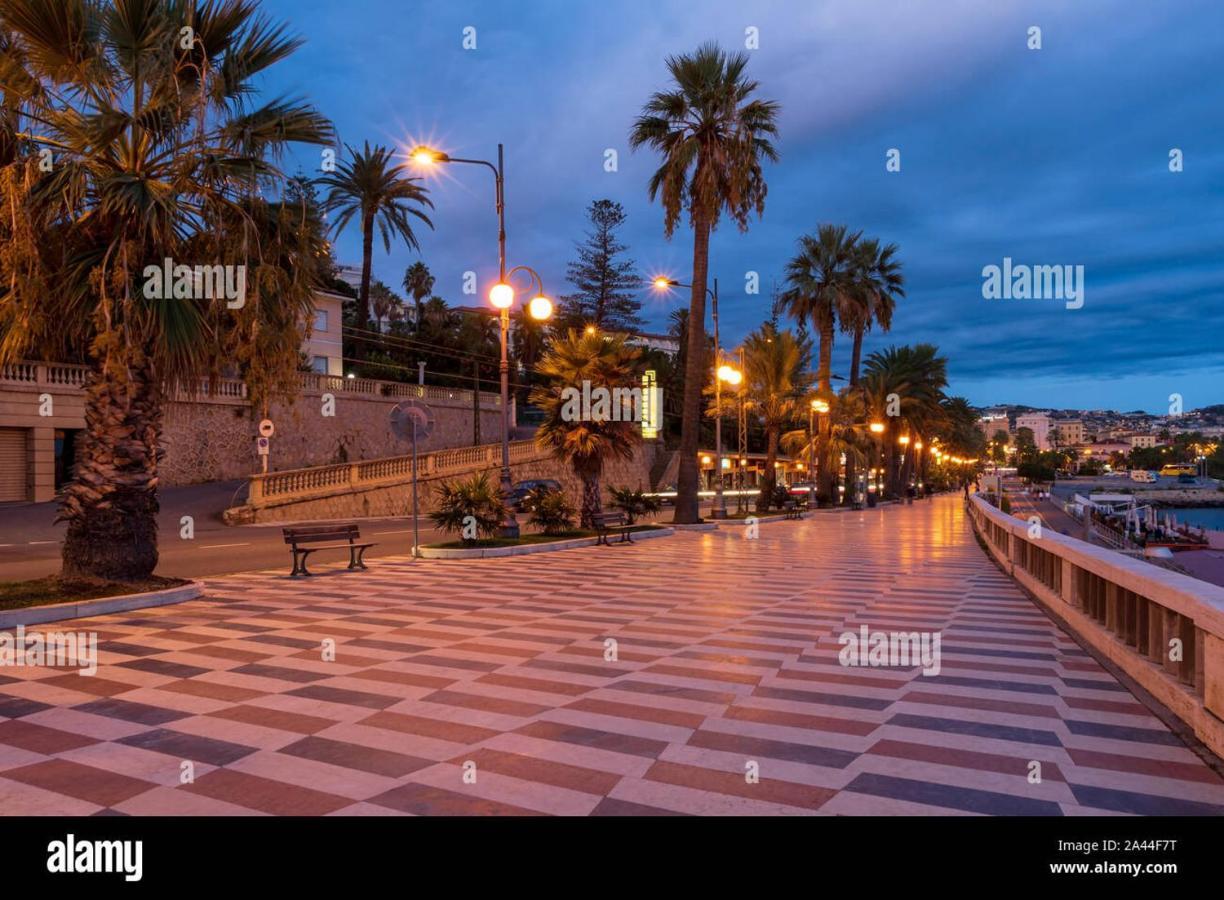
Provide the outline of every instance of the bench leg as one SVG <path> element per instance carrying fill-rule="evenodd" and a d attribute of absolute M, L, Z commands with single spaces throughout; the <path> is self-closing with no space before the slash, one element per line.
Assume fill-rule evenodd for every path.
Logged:
<path fill-rule="evenodd" d="M 304 576 L 311 576 L 306 567 L 306 558 L 311 551 L 307 550 L 299 550 L 295 549 L 293 552 L 294 562 L 291 577 Z"/>
<path fill-rule="evenodd" d="M 364 563 L 363 559 L 364 553 L 367 548 L 363 547 L 354 547 L 350 549 L 350 563 L 348 568 L 351 570 L 356 569 L 364 570 L 368 568 Z"/>

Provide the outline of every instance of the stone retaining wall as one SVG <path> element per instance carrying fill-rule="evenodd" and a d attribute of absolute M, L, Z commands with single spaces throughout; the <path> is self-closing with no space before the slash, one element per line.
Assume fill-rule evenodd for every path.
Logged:
<path fill-rule="evenodd" d="M 269 415 L 276 427 L 269 458 L 271 472 L 400 455 L 410 450 L 390 432 L 389 415 L 399 399 L 342 393 L 334 394 L 334 416 L 324 416 L 322 392 L 305 392 L 291 406 L 273 405 Z M 203 400 L 186 403 L 168 403 L 164 432 L 165 457 L 160 467 L 163 485 L 178 485 L 241 478 L 259 470 L 256 440 L 260 416 L 244 402 Z M 500 410 L 483 407 L 480 414 L 480 442 L 474 441 L 473 410 L 470 403 L 431 400 L 427 401 L 434 413 L 436 425 L 432 436 L 418 445 L 421 452 L 499 441 L 501 434 Z"/>
<path fill-rule="evenodd" d="M 258 508 L 240 507 L 226 511 L 225 519 L 231 524 L 244 524 L 407 516 L 411 510 L 411 480 L 406 478 L 391 484 L 355 491 L 339 491 L 333 496 L 314 499 L 271 502 Z M 602 485 L 605 504 L 610 500 L 610 487 L 631 487 L 649 491 L 649 474 L 659 443 L 647 442 L 638 447 L 632 459 L 612 461 L 605 470 Z M 580 505 L 581 483 L 569 466 L 542 452 L 538 458 L 511 465 L 513 481 L 547 478 L 558 480 L 576 507 Z M 461 475 L 450 474 L 423 478 L 418 481 L 418 494 L 421 512 L 425 514 L 433 508 L 435 488 L 443 482 L 464 479 L 485 470 L 494 481 L 500 477 L 500 467 L 478 467 Z"/>

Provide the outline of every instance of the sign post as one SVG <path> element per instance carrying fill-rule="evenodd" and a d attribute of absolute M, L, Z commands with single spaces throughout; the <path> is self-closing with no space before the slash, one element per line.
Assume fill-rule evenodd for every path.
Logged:
<path fill-rule="evenodd" d="M 261 460 L 261 470 L 262 474 L 267 474 L 268 470 L 268 459 L 270 451 L 270 439 L 274 434 L 275 429 L 274 424 L 270 419 L 263 419 L 259 425 L 259 430 L 260 436 L 257 440 L 257 450 Z"/>
<path fill-rule="evenodd" d="M 407 399 L 394 406 L 390 416 L 392 430 L 397 438 L 410 440 L 412 448 L 412 501 L 413 535 L 412 558 L 419 558 L 419 538 L 417 476 L 417 439 L 426 439 L 431 435 L 434 425 L 434 417 L 429 406 L 417 399 Z"/>

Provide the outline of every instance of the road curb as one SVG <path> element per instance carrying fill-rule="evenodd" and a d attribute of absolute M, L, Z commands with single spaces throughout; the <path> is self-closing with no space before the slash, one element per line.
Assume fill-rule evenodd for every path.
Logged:
<path fill-rule="evenodd" d="M 192 581 L 185 585 L 157 591 L 25 608 L 0 612 L 0 628 L 29 625 L 95 616 L 174 604 L 197 598 L 203 594 L 206 585 L 200 581 Z"/>
<path fill-rule="evenodd" d="M 507 557 L 593 546 L 598 542 L 598 537 L 587 537 L 562 541 L 507 547 L 479 548 L 469 549 L 420 547 L 420 557 L 425 559 L 458 560 Z M 633 541 L 670 536 L 674 533 L 672 526 L 648 531 L 632 532 Z"/>

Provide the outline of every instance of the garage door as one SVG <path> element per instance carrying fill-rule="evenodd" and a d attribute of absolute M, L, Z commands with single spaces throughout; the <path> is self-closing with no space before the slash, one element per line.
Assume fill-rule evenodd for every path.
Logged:
<path fill-rule="evenodd" d="M 0 501 L 23 501 L 27 499 L 27 434 L 25 429 L 0 428 Z"/>

